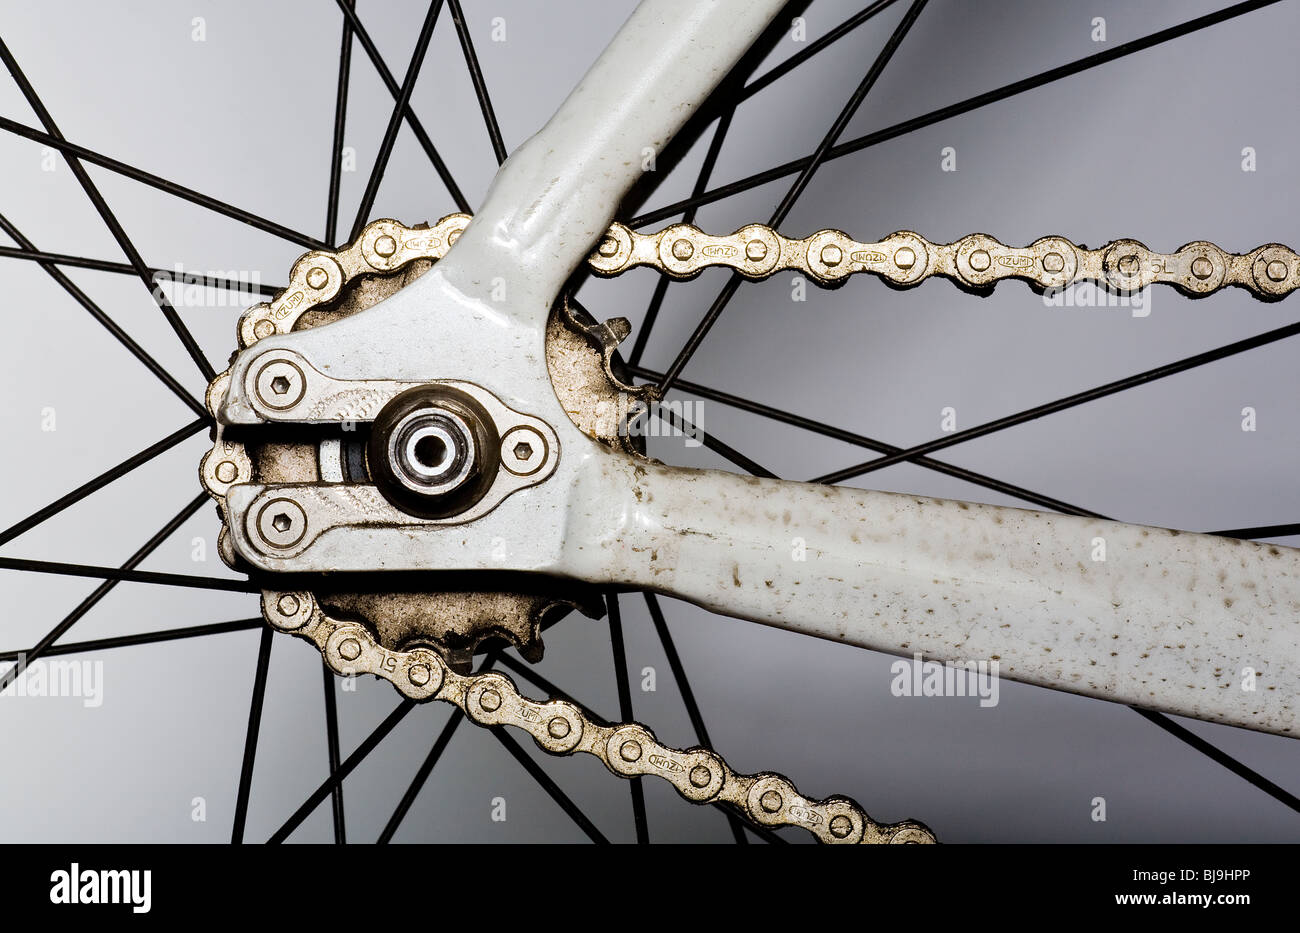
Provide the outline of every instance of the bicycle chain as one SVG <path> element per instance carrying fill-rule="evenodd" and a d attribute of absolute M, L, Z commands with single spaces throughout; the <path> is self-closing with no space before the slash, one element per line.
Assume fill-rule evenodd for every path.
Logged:
<path fill-rule="evenodd" d="M 687 223 L 672 225 L 654 234 L 642 234 L 615 222 L 590 256 L 588 266 L 599 275 L 612 276 L 637 266 L 649 266 L 675 279 L 691 278 L 707 267 L 725 266 L 755 281 L 787 269 L 805 273 L 821 285 L 836 285 L 853 273 L 875 273 L 894 286 L 909 287 L 933 276 L 944 276 L 967 288 L 982 290 L 1005 278 L 1021 278 L 1041 288 L 1060 288 L 1085 278 L 1101 281 L 1113 288 L 1135 290 L 1160 281 L 1197 297 L 1232 284 L 1248 288 L 1261 299 L 1278 299 L 1300 286 L 1300 256 L 1286 247 L 1272 243 L 1243 255 L 1230 254 L 1207 242 L 1190 243 L 1171 254 L 1154 253 L 1135 240 L 1119 240 L 1093 251 L 1058 237 L 1046 237 L 1024 248 L 1007 247 L 989 235 L 973 234 L 950 244 L 934 244 L 912 232 L 897 232 L 874 244 L 855 241 L 840 231 L 823 230 L 801 239 L 786 238 L 764 225 L 749 225 L 728 236 L 712 236 Z M 934 842 L 932 831 L 917 822 L 876 824 L 855 801 L 839 796 L 816 801 L 801 795 L 788 779 L 777 773 L 744 774 L 733 771 L 718 754 L 706 748 L 676 749 L 662 744 L 640 723 L 606 724 L 566 700 L 532 701 L 522 696 L 511 679 L 497 672 L 459 675 L 431 648 L 394 651 L 379 644 L 363 624 L 329 618 L 310 593 L 263 591 L 262 614 L 274 628 L 312 640 L 336 674 L 370 673 L 388 680 L 407 698 L 450 702 L 482 726 L 512 725 L 530 734 L 541 748 L 555 755 L 589 753 L 620 777 L 659 775 L 693 803 L 725 803 L 762 827 L 800 826 L 825 843 Z M 353 243 L 336 251 L 311 251 L 295 262 L 288 286 L 271 301 L 248 308 L 238 323 L 241 349 L 274 334 L 289 334 L 303 315 L 329 302 L 358 276 L 395 273 L 417 259 L 440 260 L 468 224 L 470 215 L 456 212 L 431 226 L 409 227 L 388 219 L 371 222 Z M 252 481 L 252 461 L 241 444 L 223 439 L 220 428 L 199 469 L 204 484 L 225 515 L 225 494 L 233 484 Z M 215 414 L 229 373 L 218 374 L 209 387 L 208 406 Z"/>
<path fill-rule="evenodd" d="M 465 675 L 456 673 L 430 648 L 394 651 L 378 644 L 364 625 L 326 616 L 310 593 L 263 591 L 263 615 L 274 628 L 302 637 L 315 644 L 332 670 L 341 675 L 373 674 L 392 682 L 403 695 L 417 701 L 438 700 L 458 706 L 472 722 L 485 727 L 510 725 L 529 733 L 540 748 L 554 755 L 585 753 L 597 757 L 613 774 L 626 778 L 654 775 L 669 781 L 682 797 L 696 804 L 724 802 L 761 827 L 800 826 L 826 843 L 932 843 L 934 835 L 920 823 L 879 824 L 871 820 L 857 803 L 841 796 L 814 801 L 800 794 L 788 779 L 777 773 L 743 774 L 733 771 L 718 754 L 706 748 L 676 749 L 660 743 L 649 729 L 639 723 L 603 724 L 577 706 L 561 698 L 538 702 L 523 697 L 510 677 L 494 672 Z"/>
<path fill-rule="evenodd" d="M 988 234 L 971 234 L 949 244 L 936 244 L 911 231 L 898 231 L 877 242 L 858 242 L 839 230 L 822 230 L 802 239 L 786 238 L 764 224 L 748 225 L 726 236 L 709 235 L 690 224 L 675 224 L 649 235 L 615 222 L 589 257 L 588 264 L 598 275 L 613 276 L 637 266 L 649 266 L 675 279 L 689 279 L 709 267 L 727 267 L 754 281 L 788 270 L 804 273 L 821 285 L 836 285 L 857 272 L 877 275 L 894 287 L 912 287 L 933 276 L 946 277 L 967 290 L 985 291 L 1002 279 L 1021 278 L 1040 290 L 1061 289 L 1081 280 L 1097 281 L 1119 292 L 1135 292 L 1153 284 L 1170 284 L 1191 297 L 1201 297 L 1228 286 L 1244 287 L 1263 300 L 1277 300 L 1300 287 L 1300 255 L 1282 244 L 1267 244 L 1245 254 L 1232 254 L 1207 241 L 1190 242 L 1172 253 L 1156 253 L 1134 239 L 1119 239 L 1097 249 L 1088 249 L 1056 236 L 1044 237 L 1025 247 L 1009 247 Z"/>

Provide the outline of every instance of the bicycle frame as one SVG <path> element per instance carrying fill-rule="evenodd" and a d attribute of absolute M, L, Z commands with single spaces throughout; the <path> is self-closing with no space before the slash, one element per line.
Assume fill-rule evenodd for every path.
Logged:
<path fill-rule="evenodd" d="M 251 390 L 255 362 L 268 353 L 287 353 L 332 379 L 395 383 L 455 379 L 484 386 L 514 408 L 547 421 L 558 432 L 561 455 L 554 476 L 447 534 L 441 526 L 332 528 L 291 556 L 268 554 L 241 521 L 231 521 L 232 542 L 240 556 L 266 571 L 470 570 L 506 569 L 646 588 L 686 599 L 718 612 L 888 652 L 940 659 L 993 658 L 1010 679 L 1286 735 L 1297 735 L 1294 686 L 1300 679 L 1300 550 L 1044 513 L 651 465 L 613 452 L 577 430 L 557 400 L 545 362 L 546 323 L 565 283 L 609 225 L 619 201 L 641 173 L 644 156 L 657 151 L 677 132 L 783 5 L 777 0 L 645 0 L 552 119 L 504 164 L 474 220 L 436 268 L 388 300 L 335 324 L 262 340 L 237 358 L 219 418 L 226 426 L 313 419 L 268 411 Z M 275 490 L 248 483 L 230 489 L 231 514 L 251 515 Z M 1262 683 L 1258 691 L 1238 689 L 1245 668 Z M 1109 549 L 1106 560 L 1093 559 L 1097 538 Z"/>

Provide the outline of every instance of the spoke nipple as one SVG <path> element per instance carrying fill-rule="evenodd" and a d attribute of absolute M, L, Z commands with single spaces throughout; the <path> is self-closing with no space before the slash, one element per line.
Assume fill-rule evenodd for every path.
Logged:
<path fill-rule="evenodd" d="M 769 790 L 760 797 L 760 804 L 763 810 L 769 813 L 775 813 L 780 810 L 783 801 L 781 796 L 776 790 Z"/>
<path fill-rule="evenodd" d="M 1064 268 L 1064 257 L 1059 253 L 1054 251 L 1046 254 L 1043 258 L 1042 262 L 1044 270 L 1049 273 L 1060 273 Z"/>
<path fill-rule="evenodd" d="M 620 755 L 625 762 L 635 762 L 642 756 L 642 747 L 637 741 L 629 740 L 623 743 L 620 748 Z"/>
<path fill-rule="evenodd" d="M 982 272 L 988 269 L 991 264 L 991 257 L 988 251 L 980 249 L 973 252 L 970 257 L 969 261 L 971 268 L 978 272 Z"/>
<path fill-rule="evenodd" d="M 396 240 L 390 235 L 382 235 L 375 242 L 374 247 L 375 253 L 384 258 L 391 257 L 396 252 L 397 248 Z"/>
<path fill-rule="evenodd" d="M 356 660 L 361 654 L 361 646 L 358 640 L 354 638 L 347 638 L 339 646 L 339 653 L 345 660 L 352 661 Z"/>
<path fill-rule="evenodd" d="M 548 724 L 548 732 L 553 738 L 562 739 L 569 735 L 571 728 L 570 724 L 564 717 L 556 716 L 551 719 Z"/>
<path fill-rule="evenodd" d="M 823 247 L 820 253 L 820 259 L 826 266 L 833 267 L 838 265 L 843 260 L 843 252 L 839 247 L 832 244 Z"/>
<path fill-rule="evenodd" d="M 697 788 L 704 788 L 710 783 L 712 776 L 711 771 L 703 765 L 698 765 L 691 769 L 689 776 L 690 783 Z"/>
<path fill-rule="evenodd" d="M 682 262 L 690 259 L 694 252 L 694 247 L 687 239 L 678 239 L 673 243 L 671 252 L 674 257 Z"/>
<path fill-rule="evenodd" d="M 501 706 L 501 696 L 496 690 L 488 689 L 483 692 L 479 699 L 479 706 L 490 713 L 496 710 Z"/>

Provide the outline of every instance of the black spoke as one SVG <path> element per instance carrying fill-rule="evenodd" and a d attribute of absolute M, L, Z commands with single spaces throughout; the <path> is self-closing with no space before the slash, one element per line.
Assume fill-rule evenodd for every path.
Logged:
<path fill-rule="evenodd" d="M 8 687 L 26 668 L 30 663 L 40 657 L 79 620 L 115 587 L 117 579 L 108 578 L 34 645 L 22 654 L 15 665 L 0 676 L 0 692 Z M 121 570 L 113 573 L 131 571 L 143 561 L 192 516 L 208 499 L 207 494 L 201 494 L 183 508 L 130 557 L 123 564 Z M 0 559 L 0 568 L 6 568 L 14 562 L 10 559 Z M 9 569 L 29 569 L 23 566 Z"/>
<path fill-rule="evenodd" d="M 325 240 L 331 244 L 336 243 L 337 226 L 348 95 L 353 34 L 351 21 L 345 17 L 343 23 L 336 93 L 336 101 L 327 205 L 326 231 Z M 355 0 L 345 0 L 349 9 L 355 9 Z"/>
<path fill-rule="evenodd" d="M 909 448 L 827 474 L 811 481 L 821 483 L 838 483 L 885 467 L 1002 430 L 1057 412 L 1263 346 L 1300 334 L 1299 322 L 1241 340 L 1065 397 Z"/>
<path fill-rule="evenodd" d="M 65 152 L 65 159 L 82 187 L 155 302 L 203 376 L 209 382 L 216 376 L 215 371 L 171 303 L 153 281 L 149 269 L 79 160 Z M 50 134 L 61 141 L 63 136 L 5 43 L 0 38 L 0 56 L 28 103 L 36 113 L 41 123 Z"/>
<path fill-rule="evenodd" d="M 1277 525 L 1248 527 L 1212 532 L 1217 535 L 1227 537 L 1247 539 L 1253 539 L 1283 537 L 1295 535 L 1300 535 L 1300 523 L 1290 523 Z"/>
<path fill-rule="evenodd" d="M 11 570 L 102 579 L 110 583 L 132 582 L 226 591 L 256 593 L 261 588 L 246 580 L 236 580 L 180 574 L 133 570 L 134 564 L 120 568 L 19 558 L 0 557 L 0 570 Z M 195 503 L 193 511 L 210 500 L 205 492 Z"/>
<path fill-rule="evenodd" d="M 380 743 L 416 705 L 414 700 L 405 697 L 399 704 L 353 752 L 316 790 L 268 840 L 268 844 L 281 844 L 298 827 L 331 792 L 334 787 L 341 783 Z"/>
<path fill-rule="evenodd" d="M 12 258 L 119 274 L 136 275 L 136 270 L 128 263 L 50 252 L 41 250 L 0 246 L 0 258 Z M 182 272 L 184 283 L 201 285 L 206 288 L 215 288 L 265 297 L 272 297 L 283 287 L 262 283 L 242 282 L 234 279 L 202 273 Z M 155 282 L 182 281 L 176 279 L 177 271 L 164 269 L 160 267 L 147 267 Z"/>
<path fill-rule="evenodd" d="M 272 644 L 273 630 L 268 626 L 262 629 L 256 665 L 244 748 L 232 832 L 232 844 L 238 844 L 243 842 L 251 784 L 257 747 Z"/>
<path fill-rule="evenodd" d="M 40 260 L 39 264 L 67 293 L 168 388 L 189 407 L 201 416 L 206 417 L 206 410 L 177 379 L 141 346 L 63 272 L 48 260 Z M 35 251 L 34 244 L 4 215 L 0 214 L 0 227 L 25 250 Z"/>
<path fill-rule="evenodd" d="M 897 0 L 879 0 L 850 17 L 804 48 L 743 86 L 735 103 L 744 101 L 781 78 L 805 62 L 865 23 L 877 14 L 893 4 Z"/>
<path fill-rule="evenodd" d="M 465 718 L 463 710 L 456 707 L 436 739 L 433 747 L 400 800 L 397 807 L 377 839 L 377 844 L 388 844 L 398 829 L 441 757 L 458 727 Z M 476 673 L 483 673 L 491 669 L 496 662 L 505 656 L 498 650 L 492 650 Z"/>
<path fill-rule="evenodd" d="M 327 753 L 329 773 L 333 773 L 338 769 L 340 760 L 339 737 L 337 714 L 337 699 L 335 689 L 335 676 L 328 666 L 322 664 L 327 740 Z M 332 816 L 335 844 L 346 844 L 346 835 L 342 785 L 338 783 L 331 792 L 332 806 Z"/>
<path fill-rule="evenodd" d="M 3 545 L 152 459 L 203 430 L 208 424 L 206 416 L 189 424 L 128 458 L 115 466 L 6 529 L 0 532 L 0 545 Z"/>
<path fill-rule="evenodd" d="M 643 594 L 663 650 L 698 740 L 702 745 L 712 748 L 712 743 L 688 679 L 655 594 L 647 591 Z M 744 834 L 741 821 L 729 811 L 724 811 L 737 844 L 746 844 L 749 840 Z"/>
<path fill-rule="evenodd" d="M 713 435 L 707 434 L 687 420 L 672 408 L 665 406 L 655 406 L 654 416 L 689 437 L 697 439 L 706 447 L 752 475 L 769 478 L 777 478 L 775 474 L 734 448 L 721 441 Z"/>
<path fill-rule="evenodd" d="M 410 99 L 432 36 L 444 0 L 432 0 L 429 7 L 402 85 L 398 95 L 354 221 L 351 234 L 353 240 L 359 237 L 372 209 L 405 113 L 409 110 Z"/>
<path fill-rule="evenodd" d="M 608 840 L 593 823 L 564 792 L 535 760 L 509 735 L 505 727 L 495 726 L 489 729 L 502 745 L 507 750 L 554 801 L 595 844 L 609 844 Z"/>
<path fill-rule="evenodd" d="M 677 390 L 718 402 L 783 423 L 885 454 L 898 452 L 904 448 L 889 444 L 808 418 L 688 381 L 679 379 L 674 386 Z M 1065 514 L 1102 518 L 1106 516 L 986 475 L 935 459 L 922 456 L 911 460 L 915 464 Z M 629 366 L 630 370 L 639 377 L 655 382 L 662 378 L 662 374 L 641 366 Z"/>
<path fill-rule="evenodd" d="M 439 734 L 429 754 L 423 762 L 377 840 L 377 844 L 389 844 L 406 815 L 426 783 L 432 771 L 445 751 L 458 727 L 465 719 L 464 711 L 456 707 Z"/>
<path fill-rule="evenodd" d="M 116 636 L 78 642 L 52 645 L 43 652 L 44 656 L 49 657 L 80 653 L 85 653 L 224 634 L 261 628 L 265 624 L 263 619 L 256 618 L 190 626 L 122 636 Z M 25 654 L 25 650 L 0 652 L 0 662 L 17 660 Z"/>
<path fill-rule="evenodd" d="M 911 5 L 816 149 L 768 220 L 768 226 L 779 227 L 797 200 L 806 189 L 816 171 L 826 159 L 830 150 L 852 118 L 926 5 L 929 0 L 913 0 Z M 744 280 L 738 273 L 733 273 L 688 340 L 666 371 L 659 385 L 661 391 L 666 392 L 679 376 Z"/>
<path fill-rule="evenodd" d="M 507 153 L 483 74 L 473 45 L 471 36 L 459 0 L 447 0 L 466 63 L 486 126 L 498 165 L 506 161 Z"/>
<path fill-rule="evenodd" d="M 1246 780 L 1257 788 L 1295 811 L 1300 813 L 1300 799 L 1252 769 L 1235 759 L 1162 713 L 1133 706 L 1134 711 L 1224 767 Z"/>
<path fill-rule="evenodd" d="M 832 148 L 826 158 L 836 159 L 1019 94 L 1226 21 L 1276 3 L 1281 0 L 1248 0 L 1218 11 L 1043 72 L 843 143 Z M 629 226 L 640 227 L 674 217 L 690 207 L 711 203 L 801 171 L 810 163 L 812 157 L 808 156 L 788 162 L 714 189 L 699 196 L 681 200 L 638 216 L 627 222 Z"/>
<path fill-rule="evenodd" d="M 500 664 L 548 695 L 552 699 L 560 699 L 571 702 L 590 710 L 588 706 L 580 702 L 567 692 L 542 675 L 529 665 L 505 654 L 501 654 L 498 659 Z"/>
<path fill-rule="evenodd" d="M 469 212 L 473 210 L 451 175 L 446 165 L 423 126 L 409 106 L 402 109 L 404 117 L 460 211 Z M 396 100 L 402 91 L 380 55 L 369 34 L 345 0 L 336 0 L 353 29 L 356 38 L 372 63 L 384 84 Z"/>
<path fill-rule="evenodd" d="M 652 328 L 656 322 L 671 283 L 671 278 L 662 275 L 657 283 L 628 359 L 631 365 L 636 365 L 642 359 Z M 692 192 L 693 196 L 703 193 L 710 179 L 718 157 L 734 117 L 735 110 L 734 106 L 721 115 L 700 168 Z M 695 223 L 696 209 L 691 207 L 682 218 L 683 223 Z"/>
<path fill-rule="evenodd" d="M 621 722 L 631 722 L 635 719 L 632 705 L 629 676 L 621 616 L 617 593 L 611 592 L 605 596 L 610 621 L 611 645 L 613 656 Z M 632 805 L 636 840 L 638 844 L 648 844 L 649 840 L 642 776 L 635 776 L 630 779 Z"/>
<path fill-rule="evenodd" d="M 0 129 L 57 150 L 67 156 L 91 163 L 154 188 L 293 243 L 312 249 L 327 249 L 326 244 L 304 234 L 229 204 L 102 154 L 87 147 L 76 144 L 5 117 L 0 117 Z"/>

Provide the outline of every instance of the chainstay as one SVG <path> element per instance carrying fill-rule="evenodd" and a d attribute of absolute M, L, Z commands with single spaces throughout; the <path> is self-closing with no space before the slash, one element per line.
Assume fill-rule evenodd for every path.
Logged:
<path fill-rule="evenodd" d="M 718 754 L 705 748 L 677 749 L 661 744 L 648 728 L 638 723 L 604 723 L 567 700 L 534 701 L 521 695 L 511 678 L 496 672 L 463 675 L 451 670 L 435 650 L 419 647 L 406 651 L 393 651 L 379 644 L 363 624 L 328 617 L 310 593 L 263 591 L 262 614 L 275 629 L 305 638 L 315 644 L 332 670 L 341 675 L 373 674 L 391 682 L 404 696 L 417 701 L 439 700 L 459 707 L 471 721 L 483 727 L 511 726 L 527 732 L 541 749 L 555 755 L 591 754 L 619 777 L 656 776 L 668 781 L 684 799 L 697 804 L 724 803 L 763 828 L 801 827 L 826 844 L 935 843 L 933 832 L 915 820 L 886 825 L 872 821 L 858 803 L 840 795 L 817 801 L 800 794 L 791 781 L 778 773 L 743 774 L 733 771 Z"/>

